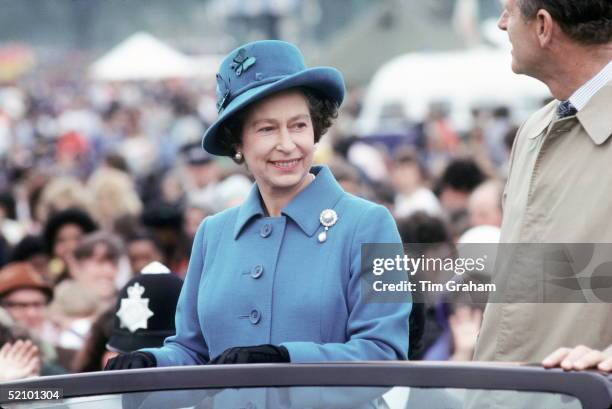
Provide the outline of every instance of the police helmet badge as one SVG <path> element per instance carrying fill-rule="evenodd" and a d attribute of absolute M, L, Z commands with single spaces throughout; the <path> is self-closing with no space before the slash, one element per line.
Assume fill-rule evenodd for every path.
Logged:
<path fill-rule="evenodd" d="M 132 333 L 139 329 L 147 329 L 148 321 L 154 314 L 149 308 L 149 298 L 142 298 L 145 288 L 138 283 L 135 284 L 127 288 L 128 297 L 121 299 L 121 303 L 120 308 L 116 314 L 120 321 L 120 326 L 123 328 L 127 328 Z"/>

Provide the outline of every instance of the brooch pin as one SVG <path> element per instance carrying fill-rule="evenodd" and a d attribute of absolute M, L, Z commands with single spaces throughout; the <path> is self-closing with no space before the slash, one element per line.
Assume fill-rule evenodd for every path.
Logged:
<path fill-rule="evenodd" d="M 129 331 L 133 333 L 138 329 L 147 329 L 148 321 L 154 314 L 149 308 L 149 299 L 145 299 L 141 298 L 145 290 L 139 283 L 134 283 L 136 284 L 127 288 L 128 298 L 121 299 L 121 303 L 119 311 L 116 314 L 120 320 L 121 328 L 128 328 Z"/>
<path fill-rule="evenodd" d="M 233 62 L 230 66 L 231 69 L 235 70 L 236 76 L 240 76 L 244 72 L 248 70 L 256 61 L 256 57 L 246 57 L 246 50 L 243 48 L 238 51 L 237 55 L 233 58 Z"/>
<path fill-rule="evenodd" d="M 325 242 L 327 238 L 327 231 L 338 221 L 338 216 L 336 212 L 332 209 L 326 209 L 321 212 L 320 217 L 320 223 L 324 226 L 325 230 L 318 235 L 318 241 L 321 243 Z"/>

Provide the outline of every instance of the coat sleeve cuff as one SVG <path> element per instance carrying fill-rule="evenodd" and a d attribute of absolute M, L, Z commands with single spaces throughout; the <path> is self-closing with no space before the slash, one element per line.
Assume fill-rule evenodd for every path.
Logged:
<path fill-rule="evenodd" d="M 138 349 L 140 350 L 138 351 L 151 353 L 155 357 L 157 365 L 157 367 L 162 367 L 171 366 L 166 356 L 166 354 L 161 351 L 160 352 L 160 348 L 145 348 L 143 349 Z"/>
<path fill-rule="evenodd" d="M 175 359 L 179 357 L 172 356 L 176 353 L 174 351 L 165 347 L 159 348 L 147 348 L 139 349 L 139 351 L 151 353 L 156 358 L 157 367 L 181 366 L 182 365 L 193 365 L 196 363 L 178 362 L 185 360 Z"/>
<path fill-rule="evenodd" d="M 280 344 L 287 349 L 289 353 L 290 362 L 293 363 L 322 362 L 323 360 L 317 348 L 315 343 L 311 342 L 288 342 Z"/>

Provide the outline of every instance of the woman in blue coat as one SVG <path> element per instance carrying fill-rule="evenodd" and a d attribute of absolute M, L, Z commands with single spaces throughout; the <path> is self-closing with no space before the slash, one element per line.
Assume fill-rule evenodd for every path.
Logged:
<path fill-rule="evenodd" d="M 404 360 L 408 352 L 408 319 L 411 307 L 409 298 L 404 302 L 381 302 L 366 300 L 361 273 L 361 248 L 363 243 L 401 243 L 394 220 L 386 208 L 344 192 L 327 167 L 312 166 L 316 144 L 331 124 L 344 97 L 344 82 L 339 71 L 329 67 L 307 68 L 299 50 L 289 43 L 278 41 L 260 41 L 241 46 L 223 60 L 217 79 L 218 119 L 204 134 L 204 149 L 213 154 L 233 157 L 235 161 L 246 165 L 256 182 L 245 203 L 205 219 L 196 234 L 191 259 L 176 313 L 176 335 L 166 339 L 164 346 L 119 356 L 109 363 L 108 369 L 157 366 L 196 365 L 211 363 L 305 362 L 366 360 Z"/>

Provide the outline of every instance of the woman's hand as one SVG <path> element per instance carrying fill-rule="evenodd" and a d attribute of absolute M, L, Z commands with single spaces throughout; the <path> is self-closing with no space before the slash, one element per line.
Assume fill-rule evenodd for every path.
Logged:
<path fill-rule="evenodd" d="M 18 340 L 15 344 L 5 343 L 0 350 L 0 381 L 6 381 L 22 379 L 39 375 L 41 365 L 38 348 L 29 340 L 24 341 Z"/>
<path fill-rule="evenodd" d="M 208 363 L 213 365 L 218 364 L 238 364 L 261 363 L 286 363 L 290 362 L 290 359 L 288 351 L 285 347 L 267 344 L 263 345 L 242 347 L 235 347 L 227 349 L 223 353 Z"/>
<path fill-rule="evenodd" d="M 124 353 L 119 355 L 109 360 L 103 370 L 111 370 L 134 369 L 156 367 L 157 363 L 155 356 L 152 353 L 139 351 L 134 351 L 136 352 Z"/>
<path fill-rule="evenodd" d="M 574 348 L 559 348 L 544 359 L 542 365 L 546 368 L 562 367 L 565 370 L 578 370 L 597 369 L 606 372 L 612 372 L 612 346 L 603 352 L 581 345 Z"/>

